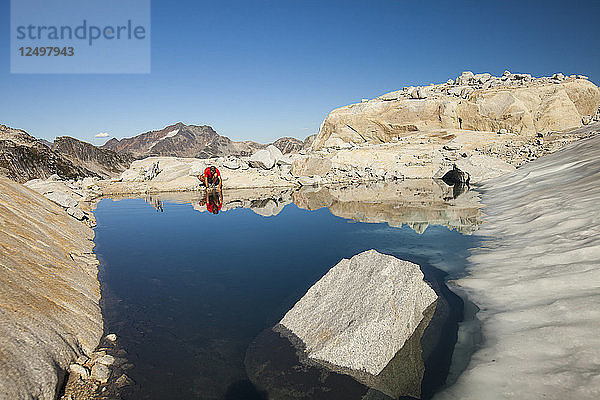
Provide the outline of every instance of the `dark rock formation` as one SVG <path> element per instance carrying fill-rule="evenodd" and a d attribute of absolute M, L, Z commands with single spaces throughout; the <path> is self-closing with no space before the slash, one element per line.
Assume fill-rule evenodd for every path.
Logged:
<path fill-rule="evenodd" d="M 304 144 L 303 142 L 295 138 L 289 137 L 283 137 L 277 140 L 272 144 L 279 149 L 283 154 L 296 153 L 303 148 Z"/>
<path fill-rule="evenodd" d="M 44 144 L 24 131 L 10 128 L 0 124 L 0 175 L 5 176 L 12 180 L 22 183 L 35 178 L 45 179 L 55 174 L 65 179 L 75 179 L 90 176 L 97 176 L 97 174 L 85 168 L 76 165 L 65 157 L 49 148 Z"/>
<path fill-rule="evenodd" d="M 317 134 L 312 134 L 314 135 L 308 135 L 310 136 L 306 137 L 303 143 L 303 149 L 306 149 L 312 146 L 313 143 L 317 136 Z"/>
<path fill-rule="evenodd" d="M 449 171 L 443 175 L 442 180 L 446 183 L 451 186 L 456 184 L 463 185 L 469 185 L 470 181 L 470 174 L 458 168 L 456 164 L 454 164 L 453 169 Z"/>
<path fill-rule="evenodd" d="M 47 140 L 43 139 L 38 139 L 39 142 L 45 145 L 49 148 L 52 148 L 53 143 Z"/>
<path fill-rule="evenodd" d="M 100 148 L 90 144 L 71 137 L 59 137 L 54 142 L 52 148 L 55 152 L 64 156 L 76 165 L 94 172 L 103 177 L 110 177 L 118 175 L 129 167 L 134 158 L 127 153 L 119 154 L 111 150 Z"/>
<path fill-rule="evenodd" d="M 250 141 L 235 142 L 226 137 L 219 135 L 211 126 L 186 125 L 180 122 L 174 125 L 168 126 L 162 130 L 146 132 L 134 137 L 119 140 L 114 138 L 108 141 L 102 148 L 112 150 L 120 154 L 127 152 L 138 158 L 144 158 L 150 156 L 165 156 L 206 158 L 231 155 L 240 156 L 249 156 L 259 149 L 266 147 L 265 145 Z"/>

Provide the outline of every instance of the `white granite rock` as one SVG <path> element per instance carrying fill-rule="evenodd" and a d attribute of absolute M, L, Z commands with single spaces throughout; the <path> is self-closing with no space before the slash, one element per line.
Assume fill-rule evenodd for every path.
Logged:
<path fill-rule="evenodd" d="M 303 341 L 309 358 L 323 361 L 342 367 L 377 375 L 403 346 L 406 340 L 411 336 L 423 317 L 423 312 L 437 299 L 437 295 L 429 285 L 423 281 L 423 275 L 418 265 L 372 250 L 368 250 L 349 259 L 343 259 L 315 284 L 308 291 L 284 317 L 280 323 Z"/>
<path fill-rule="evenodd" d="M 81 365 L 77 364 L 70 364 L 69 369 L 70 373 L 74 374 L 85 380 L 89 378 L 89 372 L 86 368 Z"/>
<path fill-rule="evenodd" d="M 71 197 L 67 194 L 61 191 L 56 191 L 45 194 L 45 197 L 57 204 L 66 209 L 76 207 L 78 202 Z"/>
<path fill-rule="evenodd" d="M 69 215 L 78 220 L 81 221 L 85 219 L 85 213 L 81 210 L 79 208 L 73 207 L 68 207 L 66 211 Z"/>
<path fill-rule="evenodd" d="M 274 159 L 276 163 L 284 157 L 283 153 L 276 147 L 273 145 L 268 145 L 266 149 L 270 154 L 273 159 Z"/>
<path fill-rule="evenodd" d="M 276 160 L 270 151 L 266 149 L 262 149 L 254 153 L 250 158 L 248 163 L 251 167 L 265 169 L 272 169 L 275 164 Z"/>
<path fill-rule="evenodd" d="M 110 376 L 110 371 L 108 367 L 106 365 L 98 363 L 99 364 L 94 364 L 91 371 L 91 377 L 95 380 L 100 382 L 101 383 L 106 383 L 108 380 Z"/>

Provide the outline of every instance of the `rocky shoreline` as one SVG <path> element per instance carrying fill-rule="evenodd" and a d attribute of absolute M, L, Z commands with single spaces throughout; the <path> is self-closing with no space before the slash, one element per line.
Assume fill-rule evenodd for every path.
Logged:
<path fill-rule="evenodd" d="M 0 298 L 0 346 L 3 355 L 0 361 L 0 370 L 3 377 L 0 381 L 0 397 L 8 399 L 28 399 L 33 398 L 53 400 L 61 387 L 70 364 L 76 357 L 92 354 L 97 346 L 103 332 L 103 321 L 100 306 L 100 286 L 97 279 L 98 262 L 94 253 L 94 231 L 70 216 L 58 205 L 24 186 L 4 178 L 0 177 Z"/>

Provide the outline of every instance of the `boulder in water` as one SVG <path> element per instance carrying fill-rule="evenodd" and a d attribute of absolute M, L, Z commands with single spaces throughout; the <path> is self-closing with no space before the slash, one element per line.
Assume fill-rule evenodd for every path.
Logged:
<path fill-rule="evenodd" d="M 361 371 L 374 375 L 379 374 L 412 335 L 422 319 L 425 311 L 438 298 L 435 292 L 423 279 L 423 274 L 418 265 L 372 250 L 368 250 L 349 259 L 343 259 L 315 284 L 308 291 L 284 317 L 280 323 L 303 342 L 309 359 L 356 371 Z"/>

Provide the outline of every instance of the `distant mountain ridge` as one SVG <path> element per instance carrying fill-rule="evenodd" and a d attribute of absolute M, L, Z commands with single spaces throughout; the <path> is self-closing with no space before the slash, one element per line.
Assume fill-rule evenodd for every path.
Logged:
<path fill-rule="evenodd" d="M 146 132 L 130 138 L 118 139 L 114 138 L 105 143 L 101 148 L 108 149 L 120 154 L 128 153 L 138 159 L 153 156 L 162 156 L 206 158 L 225 156 L 249 156 L 261 149 L 266 148 L 269 144 L 263 144 L 252 141 L 234 141 L 217 133 L 210 125 L 189 125 L 179 122 L 159 130 Z M 306 142 L 290 137 L 282 137 L 271 144 L 281 150 L 283 154 L 297 152 L 306 147 Z"/>
<path fill-rule="evenodd" d="M 65 156 L 53 150 L 39 140 L 22 130 L 10 128 L 0 124 L 0 174 L 20 183 L 37 178 L 45 179 L 54 174 L 66 179 L 76 179 L 88 176 L 98 176 L 98 174 L 84 167 L 75 164 Z"/>
<path fill-rule="evenodd" d="M 112 150 L 120 154 L 128 153 L 137 158 L 143 158 L 151 156 L 164 156 L 185 157 L 206 158 L 231 155 L 238 156 L 247 156 L 262 148 L 266 147 L 266 145 L 250 141 L 243 141 L 237 142 L 218 134 L 211 126 L 186 125 L 180 122 L 160 130 L 146 132 L 131 138 L 118 139 L 113 138 L 100 148 Z"/>
<path fill-rule="evenodd" d="M 104 178 L 116 177 L 130 166 L 132 161 L 151 156 L 167 156 L 193 158 L 205 158 L 229 156 L 249 156 L 269 145 L 250 141 L 235 141 L 220 135 L 211 126 L 186 125 L 180 122 L 157 131 L 146 132 L 134 137 L 120 140 L 112 139 L 100 147 L 68 136 L 58 137 L 52 142 L 42 139 L 38 139 L 21 130 L 0 125 L 0 174 L 21 183 L 37 178 L 45 179 L 54 174 L 64 179 L 77 179 L 89 176 Z M 292 137 L 283 137 L 272 143 L 285 154 L 306 150 L 312 140 L 312 136 L 307 138 L 304 142 Z"/>
<path fill-rule="evenodd" d="M 89 143 L 67 136 L 56 138 L 51 149 L 67 158 L 77 166 L 90 170 L 104 178 L 116 176 L 128 168 L 133 160 L 132 156 L 128 154 L 120 154 L 108 149 L 99 148 Z"/>

